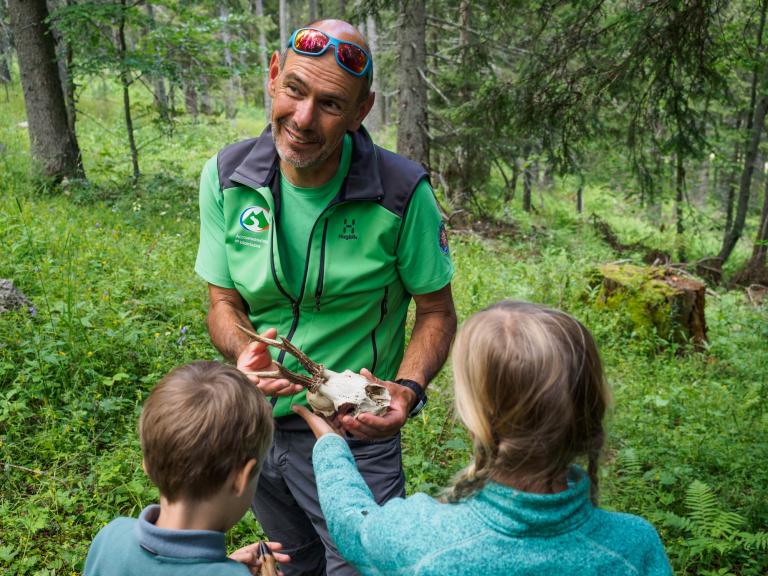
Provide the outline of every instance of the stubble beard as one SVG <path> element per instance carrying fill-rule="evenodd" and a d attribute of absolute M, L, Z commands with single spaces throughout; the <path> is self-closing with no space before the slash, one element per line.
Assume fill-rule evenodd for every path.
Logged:
<path fill-rule="evenodd" d="M 280 159 L 295 168 L 300 169 L 312 168 L 323 164 L 332 154 L 341 141 L 341 137 L 337 143 L 331 143 L 325 142 L 317 152 L 304 154 L 290 150 L 284 150 L 279 142 L 280 138 L 274 138 L 275 146 Z M 277 121 L 272 123 L 272 130 L 273 134 L 278 134 L 287 139 L 288 137 L 284 129 L 285 122 Z"/>

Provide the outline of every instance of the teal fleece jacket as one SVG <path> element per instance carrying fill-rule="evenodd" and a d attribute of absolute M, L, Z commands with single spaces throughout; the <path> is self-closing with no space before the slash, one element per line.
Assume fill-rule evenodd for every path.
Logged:
<path fill-rule="evenodd" d="M 364 575 L 522 575 L 533 576 L 573 574 L 586 575 L 671 575 L 671 569 L 659 536 L 652 525 L 638 516 L 595 509 L 589 498 L 589 479 L 581 468 L 573 466 L 569 472 L 568 489 L 560 493 L 546 495 L 527 493 L 492 482 L 463 502 L 452 504 L 442 503 L 424 494 L 392 500 L 379 507 L 357 469 L 346 442 L 334 433 L 319 438 L 313 452 L 313 461 L 320 502 L 330 533 L 342 555 Z"/>

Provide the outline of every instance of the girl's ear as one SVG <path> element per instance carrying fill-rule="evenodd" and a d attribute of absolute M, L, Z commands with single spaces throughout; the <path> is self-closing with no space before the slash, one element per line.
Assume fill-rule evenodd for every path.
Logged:
<path fill-rule="evenodd" d="M 241 468 L 234 471 L 233 486 L 233 490 L 237 496 L 242 496 L 245 492 L 252 478 L 252 474 L 257 463 L 256 459 L 251 458 Z"/>

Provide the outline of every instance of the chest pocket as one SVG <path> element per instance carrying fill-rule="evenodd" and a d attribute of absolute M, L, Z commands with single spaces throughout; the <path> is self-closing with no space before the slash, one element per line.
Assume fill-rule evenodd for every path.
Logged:
<path fill-rule="evenodd" d="M 386 286 L 392 283 L 397 277 L 397 264 L 396 245 L 399 228 L 399 219 L 386 210 L 373 203 L 350 203 L 338 207 L 318 225 L 319 236 L 317 282 L 315 294 L 317 302 L 329 302 L 345 296 L 352 297 L 379 293 Z"/>

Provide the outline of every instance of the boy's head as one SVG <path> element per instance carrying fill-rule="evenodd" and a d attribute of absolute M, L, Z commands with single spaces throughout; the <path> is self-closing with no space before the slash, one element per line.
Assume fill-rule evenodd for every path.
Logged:
<path fill-rule="evenodd" d="M 272 440 L 273 422 L 270 406 L 261 392 L 236 368 L 216 362 L 198 361 L 174 369 L 161 380 L 146 400 L 139 423 L 139 429 L 145 470 L 167 501 L 173 502 L 179 499 L 198 500 L 205 499 L 220 490 L 232 473 L 239 470 L 252 459 L 256 461 L 252 474 L 257 475 Z"/>

